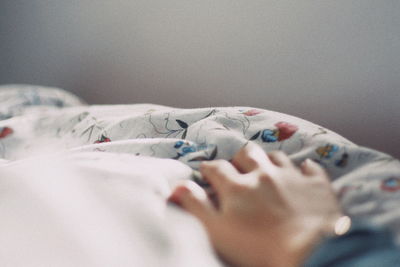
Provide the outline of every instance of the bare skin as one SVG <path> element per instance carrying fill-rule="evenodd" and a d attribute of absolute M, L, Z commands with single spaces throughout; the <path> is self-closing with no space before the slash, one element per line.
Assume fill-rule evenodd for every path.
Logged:
<path fill-rule="evenodd" d="M 177 187 L 169 199 L 199 219 L 203 224 L 215 249 L 222 259 L 233 266 L 265 266 L 283 267 L 300 266 L 308 255 L 324 235 L 333 232 L 334 223 L 342 216 L 338 203 L 330 185 L 328 177 L 324 170 L 317 164 L 310 160 L 306 160 L 298 169 L 283 152 L 273 152 L 267 155 L 259 146 L 249 143 L 237 153 L 231 162 L 219 160 L 203 163 L 200 168 L 201 174 L 212 186 L 218 197 L 218 207 L 212 204 L 203 189 L 191 182 L 185 185 Z"/>

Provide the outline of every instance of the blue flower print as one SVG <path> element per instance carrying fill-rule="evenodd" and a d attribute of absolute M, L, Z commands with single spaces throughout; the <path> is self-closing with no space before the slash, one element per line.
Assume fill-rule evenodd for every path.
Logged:
<path fill-rule="evenodd" d="M 322 158 L 330 159 L 338 150 L 339 152 L 339 147 L 336 145 L 332 144 L 328 144 L 317 148 L 316 151 L 318 155 Z"/>
<path fill-rule="evenodd" d="M 214 159 L 216 155 L 217 151 L 215 145 L 205 144 L 207 143 L 197 144 L 192 144 L 189 142 L 187 142 L 180 140 L 174 144 L 174 148 L 177 150 L 177 155 L 172 159 L 178 159 L 185 156 L 190 153 L 203 151 L 207 154 L 209 149 L 213 148 L 213 149 L 210 155 L 206 157 L 202 155 L 197 155 L 199 156 L 194 159 L 202 158 L 207 159 L 211 158 Z"/>
<path fill-rule="evenodd" d="M 174 146 L 174 148 L 178 149 L 179 148 L 184 144 L 184 141 L 177 141 Z"/>
<path fill-rule="evenodd" d="M 388 192 L 395 192 L 400 191 L 400 178 L 395 178 L 391 177 L 393 178 L 389 178 L 382 181 L 381 185 L 381 189 Z"/>
<path fill-rule="evenodd" d="M 184 155 L 185 154 L 190 153 L 192 152 L 195 152 L 196 150 L 196 148 L 192 146 L 187 146 L 189 147 L 183 147 L 182 151 Z"/>
<path fill-rule="evenodd" d="M 263 130 L 262 134 L 262 138 L 263 142 L 267 142 L 269 143 L 278 141 L 278 137 L 276 133 L 278 132 L 268 129 L 264 129 L 266 130 Z"/>

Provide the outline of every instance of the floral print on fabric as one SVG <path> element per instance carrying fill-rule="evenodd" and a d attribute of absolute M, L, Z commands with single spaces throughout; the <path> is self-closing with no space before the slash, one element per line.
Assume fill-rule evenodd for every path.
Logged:
<path fill-rule="evenodd" d="M 0 139 L 3 138 L 4 138 L 12 134 L 13 132 L 12 128 L 5 126 L 7 127 L 0 127 Z"/>
<path fill-rule="evenodd" d="M 101 135 L 100 139 L 95 141 L 94 144 L 104 143 L 107 142 L 111 142 L 111 139 L 105 136 L 106 135 Z"/>
<path fill-rule="evenodd" d="M 381 189 L 384 191 L 391 192 L 395 192 L 400 191 L 400 178 L 389 178 L 384 180 L 383 180 L 381 185 Z"/>
<path fill-rule="evenodd" d="M 33 107 L 53 109 L 58 109 L 66 107 L 85 105 L 84 101 L 70 93 L 57 88 L 44 87 L 29 85 L 4 85 L 0 87 L 0 120 L 8 119 L 19 115 L 24 114 L 25 110 L 28 110 Z"/>
<path fill-rule="evenodd" d="M 279 122 L 275 124 L 276 128 L 272 129 L 265 129 L 261 131 L 258 132 L 249 139 L 252 140 L 256 140 L 260 135 L 261 133 L 261 137 L 262 141 L 267 143 L 280 142 L 284 141 L 290 138 L 299 130 L 298 126 L 291 124 L 287 122 Z"/>
<path fill-rule="evenodd" d="M 180 157 L 184 157 L 191 153 L 198 152 L 203 152 L 206 154 L 202 154 L 195 157 L 189 160 L 190 161 L 196 161 L 211 160 L 215 158 L 218 150 L 216 145 L 208 144 L 210 145 L 204 144 L 193 144 L 179 140 L 174 145 L 174 147 L 177 151 L 177 156 L 173 158 L 175 159 L 179 159 Z M 212 150 L 211 154 L 206 151 L 211 148 Z"/>
<path fill-rule="evenodd" d="M 231 160 L 233 156 L 238 150 L 249 142 L 254 142 L 260 145 L 266 153 L 275 150 L 284 150 L 298 165 L 308 157 L 321 164 L 332 179 L 333 185 L 339 197 L 344 211 L 348 214 L 376 220 L 381 224 L 393 225 L 400 241 L 400 221 L 400 215 L 394 219 L 391 214 L 400 204 L 400 180 L 400 165 L 399 161 L 383 153 L 357 145 L 325 128 L 289 115 L 251 107 L 219 107 L 188 109 L 182 109 L 149 104 L 86 106 L 77 97 L 58 89 L 52 90 L 48 88 L 8 86 L 0 88 L 0 157 L 11 162 L 35 154 L 64 151 L 83 152 L 103 152 L 120 153 L 177 160 L 196 171 L 202 161 L 217 159 Z M 373 199 L 375 205 L 369 205 Z"/>
<path fill-rule="evenodd" d="M 248 116 L 254 116 L 259 114 L 262 113 L 262 110 L 254 109 L 250 109 L 242 113 L 245 115 Z"/>
<path fill-rule="evenodd" d="M 317 154 L 322 158 L 328 159 L 332 158 L 335 153 L 339 150 L 339 147 L 336 145 L 332 144 L 328 144 L 317 148 L 316 151 Z"/>

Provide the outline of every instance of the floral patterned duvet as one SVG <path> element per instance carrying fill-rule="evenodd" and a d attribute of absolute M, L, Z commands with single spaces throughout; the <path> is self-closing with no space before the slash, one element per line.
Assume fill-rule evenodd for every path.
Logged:
<path fill-rule="evenodd" d="M 60 89 L 15 85 L 0 87 L 0 204 L 0 212 L 11 215 L 9 222 L 0 222 L 0 246 L 8 244 L 8 250 L 0 249 L 0 262 L 6 259 L 17 266 L 30 261 L 32 266 L 46 262 L 51 265 L 63 259 L 66 266 L 122 266 L 136 264 L 136 266 L 186 266 L 197 266 L 192 259 L 197 258 L 198 266 L 216 266 L 220 264 L 211 251 L 203 230 L 193 218 L 165 204 L 165 200 L 174 185 L 183 179 L 194 179 L 192 170 L 196 170 L 201 162 L 216 159 L 230 159 L 246 142 L 256 142 L 266 151 L 284 150 L 297 164 L 309 157 L 325 168 L 332 178 L 332 182 L 345 212 L 355 217 L 366 219 L 374 223 L 389 226 L 400 241 L 400 162 L 388 155 L 357 145 L 326 128 L 292 116 L 267 110 L 249 107 L 216 107 L 192 109 L 183 109 L 147 104 L 89 106 L 77 97 Z M 45 253 L 50 248 L 58 247 L 53 257 Z M 13 249 L 17 249 L 24 257 L 17 257 Z M 56 241 L 52 239 L 55 234 L 63 237 Z M 33 237 L 32 231 L 44 231 Z M 36 242 L 41 242 L 39 246 L 29 249 Z M 48 207 L 49 213 L 44 212 L 42 205 Z M 110 246 L 110 240 L 120 245 Z M 20 212 L 12 213 L 16 208 Z"/>

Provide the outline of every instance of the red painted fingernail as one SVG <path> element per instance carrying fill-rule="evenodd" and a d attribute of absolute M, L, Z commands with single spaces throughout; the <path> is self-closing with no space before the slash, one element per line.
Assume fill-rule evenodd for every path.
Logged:
<path fill-rule="evenodd" d="M 191 191 L 187 188 L 183 186 L 179 186 L 181 187 L 177 187 L 172 194 L 168 199 L 168 201 L 176 204 L 179 205 L 181 197 L 185 194 Z"/>

